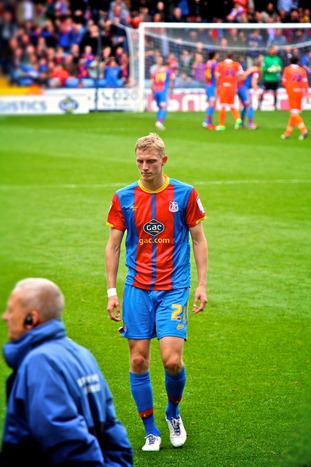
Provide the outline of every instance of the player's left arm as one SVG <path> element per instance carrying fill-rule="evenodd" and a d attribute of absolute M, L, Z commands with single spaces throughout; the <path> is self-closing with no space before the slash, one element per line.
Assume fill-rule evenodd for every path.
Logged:
<path fill-rule="evenodd" d="M 208 253 L 208 245 L 207 240 L 204 233 L 202 222 L 199 222 L 198 224 L 190 228 L 190 233 L 192 241 L 193 251 L 196 265 L 198 281 L 198 285 L 195 291 L 194 303 L 193 308 L 193 312 L 196 313 L 203 311 L 208 301 L 206 288 L 207 286 Z"/>
<path fill-rule="evenodd" d="M 258 86 L 259 74 L 260 73 L 256 72 L 252 75 L 251 84 L 252 89 L 257 90 L 258 90 Z"/>
<path fill-rule="evenodd" d="M 174 72 L 172 72 L 170 73 L 169 82 L 169 92 L 171 96 L 173 93 L 175 83 L 175 79 L 176 77 Z"/>

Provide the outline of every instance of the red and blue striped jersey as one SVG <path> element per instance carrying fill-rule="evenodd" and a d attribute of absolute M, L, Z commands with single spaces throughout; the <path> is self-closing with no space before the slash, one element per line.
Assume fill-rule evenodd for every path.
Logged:
<path fill-rule="evenodd" d="M 147 190 L 139 181 L 116 191 L 112 200 L 107 219 L 107 225 L 122 231 L 126 231 L 126 265 L 128 269 L 125 283 L 136 287 L 149 290 L 169 290 L 180 288 L 190 287 L 190 246 L 189 229 L 205 219 L 206 215 L 196 190 L 192 186 L 167 177 L 164 185 L 156 191 Z"/>
<path fill-rule="evenodd" d="M 206 85 L 211 85 L 216 86 L 216 79 L 215 72 L 215 68 L 218 62 L 215 60 L 209 60 L 206 62 L 205 69 L 205 73 Z"/>
<path fill-rule="evenodd" d="M 170 80 L 175 78 L 175 75 L 173 71 L 164 67 L 160 67 L 151 77 L 151 78 L 154 82 L 153 83 L 153 91 L 154 93 L 159 92 L 166 92 L 169 90 L 169 86 Z"/>

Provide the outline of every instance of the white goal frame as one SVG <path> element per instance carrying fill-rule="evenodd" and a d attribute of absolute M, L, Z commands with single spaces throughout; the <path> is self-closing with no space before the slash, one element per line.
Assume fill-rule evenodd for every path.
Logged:
<path fill-rule="evenodd" d="M 156 30 L 164 29 L 186 30 L 184 29 L 227 30 L 232 29 L 249 30 L 288 29 L 311 29 L 311 23 L 173 23 L 161 22 L 157 23 L 151 22 L 141 22 L 135 33 L 138 32 L 138 47 L 133 47 L 134 49 L 138 48 L 138 60 L 136 56 L 132 57 L 135 63 L 134 67 L 138 67 L 138 72 L 135 73 L 137 86 L 142 96 L 144 96 L 140 101 L 140 107 L 138 111 L 145 111 L 146 91 L 145 62 L 145 51 L 146 35 L 151 31 L 155 31 L 154 36 L 159 38 L 162 36 L 156 34 Z M 222 46 L 213 46 L 218 52 L 230 50 L 240 52 L 248 49 L 246 48 L 231 46 L 222 49 Z M 301 46 L 308 47 L 311 51 L 311 36 L 309 41 L 302 43 Z M 299 48 L 299 44 L 292 43 L 288 43 L 288 46 Z M 187 42 L 186 45 L 194 45 L 196 44 Z M 269 47 L 265 47 L 266 51 Z"/>

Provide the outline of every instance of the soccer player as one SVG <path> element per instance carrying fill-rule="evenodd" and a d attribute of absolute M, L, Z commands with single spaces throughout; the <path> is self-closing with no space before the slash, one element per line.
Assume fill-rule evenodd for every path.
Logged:
<path fill-rule="evenodd" d="M 235 121 L 234 129 L 239 129 L 242 123 L 239 110 L 236 101 L 238 82 L 244 72 L 240 63 L 233 60 L 233 54 L 230 50 L 224 60 L 218 63 L 215 68 L 215 74 L 217 82 L 217 95 L 219 99 L 220 110 L 219 111 L 219 123 L 216 127 L 216 130 L 225 130 L 226 110 L 229 108 Z"/>
<path fill-rule="evenodd" d="M 293 130 L 296 125 L 300 132 L 299 139 L 301 141 L 305 139 L 308 135 L 308 131 L 304 122 L 300 114 L 302 110 L 302 100 L 304 96 L 309 103 L 310 98 L 307 75 L 306 71 L 303 67 L 299 65 L 299 59 L 297 56 L 293 56 L 290 61 L 290 65 L 285 68 L 282 75 L 282 84 L 285 88 L 288 94 L 290 115 L 285 133 L 281 135 L 281 139 L 288 139 L 293 131 Z"/>
<path fill-rule="evenodd" d="M 277 110 L 277 90 L 280 84 L 280 79 L 283 66 L 281 58 L 277 55 L 278 49 L 276 46 L 271 46 L 268 51 L 268 53 L 263 59 L 262 63 L 263 83 L 264 89 L 261 95 L 260 100 L 260 107 L 261 109 L 263 99 L 267 91 L 268 92 L 272 92 L 274 99 L 274 109 Z"/>
<path fill-rule="evenodd" d="M 167 402 L 165 415 L 169 430 L 171 444 L 175 447 L 181 447 L 186 441 L 187 435 L 180 413 L 179 406 L 186 382 L 186 372 L 183 361 L 184 342 L 187 337 L 188 307 L 190 280 L 190 236 L 191 238 L 198 279 L 198 285 L 194 293 L 194 302 L 192 312 L 197 313 L 203 311 L 207 303 L 206 284 L 208 253 L 207 241 L 204 234 L 202 222 L 206 215 L 198 194 L 194 187 L 167 176 L 162 171 L 168 160 L 163 140 L 156 134 L 151 133 L 138 139 L 135 146 L 136 164 L 140 174 L 140 180 L 120 189 L 113 196 L 107 219 L 110 232 L 106 250 L 106 265 L 108 305 L 107 310 L 112 320 L 120 321 L 120 303 L 116 288 L 121 245 L 126 230 L 126 265 L 128 269 L 123 292 L 122 309 L 123 326 L 120 330 L 122 336 L 128 339 L 130 359 L 130 387 L 137 409 L 145 428 L 145 445 L 141 448 L 145 451 L 159 451 L 161 443 L 160 432 L 154 417 L 153 394 L 150 375 L 150 340 L 157 337 L 164 370 L 165 386 Z"/>
<path fill-rule="evenodd" d="M 238 84 L 238 96 L 242 104 L 241 118 L 242 120 L 242 127 L 244 127 L 252 130 L 257 129 L 257 125 L 253 122 L 254 116 L 254 109 L 252 99 L 252 95 L 250 91 L 252 90 L 256 92 L 258 89 L 258 81 L 260 74 L 260 70 L 259 65 L 256 64 L 246 70 Z M 247 115 L 247 125 L 245 125 L 245 118 Z"/>
<path fill-rule="evenodd" d="M 150 85 L 156 104 L 158 108 L 157 115 L 157 120 L 155 126 L 161 130 L 165 130 L 165 127 L 163 123 L 167 115 L 167 110 L 169 93 L 172 93 L 174 86 L 175 77 L 175 73 L 169 67 L 169 63 L 164 63 L 164 60 L 162 56 L 158 56 L 158 65 L 154 70 L 151 75 Z"/>
<path fill-rule="evenodd" d="M 7 406 L 0 458 L 1 467 L 21 466 L 26 464 L 32 467 L 73 466 L 88 467 L 118 466 L 129 467 L 133 465 L 133 453 L 124 427 L 116 418 L 115 409 L 111 393 L 106 381 L 94 357 L 90 351 L 67 337 L 62 318 L 64 306 L 64 297 L 58 286 L 53 282 L 44 278 L 26 278 L 16 284 L 8 299 L 7 308 L 2 317 L 7 324 L 9 341 L 3 347 L 4 357 L 9 367 L 13 370 L 7 381 Z"/>
<path fill-rule="evenodd" d="M 217 62 L 219 55 L 216 51 L 211 51 L 209 54 L 209 58 L 205 66 L 206 90 L 206 96 L 207 104 L 205 120 L 202 124 L 203 127 L 212 130 L 216 129 L 214 124 L 213 126 L 212 120 L 215 108 L 216 96 L 216 85 L 215 68 L 218 62 Z"/>

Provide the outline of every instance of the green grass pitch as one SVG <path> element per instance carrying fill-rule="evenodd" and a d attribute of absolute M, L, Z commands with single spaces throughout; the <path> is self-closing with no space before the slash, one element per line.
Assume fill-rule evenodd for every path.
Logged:
<path fill-rule="evenodd" d="M 163 137 L 169 157 L 165 172 L 170 176 L 192 184 L 197 188 L 207 215 L 204 226 L 209 245 L 209 304 L 203 314 L 189 314 L 189 336 L 184 352 L 187 380 L 181 410 L 189 439 L 183 448 L 175 449 L 170 446 L 164 414 L 166 399 L 157 341 L 152 342 L 151 373 L 154 391 L 155 416 L 162 433 L 163 447 L 159 453 L 142 453 L 144 431 L 129 390 L 127 342 L 117 334 L 118 325 L 107 318 L 104 254 L 108 233 L 105 221 L 111 198 L 116 189 L 137 179 L 139 175 L 135 164 L 134 147 L 137 138 L 155 130 L 155 115 L 151 113 L 95 113 L 87 115 L 0 117 L 0 303 L 3 311 L 9 293 L 17 280 L 29 276 L 45 276 L 59 284 L 66 297 L 65 323 L 70 337 L 90 348 L 98 360 L 113 393 L 118 417 L 125 424 L 134 449 L 136 467 L 175 465 L 205 467 L 303 467 L 311 466 L 311 328 L 310 324 L 311 308 L 311 137 L 299 143 L 297 128 L 290 140 L 280 140 L 288 119 L 288 112 L 256 112 L 257 131 L 234 130 L 231 114 L 227 116 L 227 131 L 214 133 L 201 127 L 204 113 L 168 113 Z M 1 357 L 0 362 L 0 430 L 3 425 L 5 409 L 5 379 L 9 371 Z M 125 274 L 123 248 L 118 285 L 120 295 Z M 6 325 L 0 325 L 0 346 L 7 340 Z M 303 118 L 311 131 L 311 112 L 303 112 Z M 195 267 L 191 284 L 196 287 Z"/>

